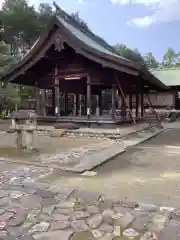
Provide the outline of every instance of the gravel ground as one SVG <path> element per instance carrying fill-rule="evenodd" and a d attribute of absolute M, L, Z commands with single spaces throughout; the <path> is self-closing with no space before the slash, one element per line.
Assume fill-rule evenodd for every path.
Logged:
<path fill-rule="evenodd" d="M 133 201 L 152 203 L 162 205 L 173 206 L 179 208 L 180 194 L 180 138 L 180 130 L 176 129 L 172 130 L 168 130 L 157 137 L 146 143 L 130 149 L 124 154 L 120 155 L 115 159 L 103 165 L 96 169 L 97 175 L 93 177 L 84 177 L 80 175 L 70 174 L 65 174 L 62 172 L 58 172 L 47 179 L 46 180 L 54 183 L 60 186 L 77 186 L 79 189 L 100 192 L 109 196 L 113 196 L 122 199 L 127 199 Z"/>

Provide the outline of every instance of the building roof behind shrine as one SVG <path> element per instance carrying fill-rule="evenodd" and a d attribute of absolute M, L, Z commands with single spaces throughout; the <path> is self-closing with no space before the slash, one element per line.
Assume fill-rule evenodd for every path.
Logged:
<path fill-rule="evenodd" d="M 180 68 L 163 68 L 165 69 L 161 68 L 163 69 L 152 69 L 151 72 L 164 84 L 169 87 L 173 87 L 180 86 Z"/>
<path fill-rule="evenodd" d="M 52 18 L 52 20 L 44 31 L 44 32 L 35 43 L 27 54 L 22 58 L 20 62 L 10 69 L 1 79 L 3 81 L 7 81 L 15 83 L 18 83 L 17 78 L 25 74 L 27 70 L 34 66 L 44 55 L 50 46 L 49 44 L 52 39 L 54 34 L 59 30 L 61 36 L 63 36 L 67 43 L 79 53 L 83 55 L 93 61 L 99 63 L 104 67 L 107 67 L 118 71 L 127 73 L 131 75 L 140 76 L 147 80 L 152 84 L 162 89 L 168 88 L 155 76 L 144 66 L 138 66 L 133 62 L 129 60 L 124 58 L 116 53 L 115 49 L 112 47 L 101 38 L 94 34 L 88 29 L 85 28 L 69 15 L 61 9 L 54 3 L 58 16 Z"/>

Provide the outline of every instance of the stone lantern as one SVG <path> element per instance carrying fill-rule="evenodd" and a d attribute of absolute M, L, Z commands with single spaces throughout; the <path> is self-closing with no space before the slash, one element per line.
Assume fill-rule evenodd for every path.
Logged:
<path fill-rule="evenodd" d="M 32 151 L 34 148 L 34 135 L 37 129 L 37 114 L 32 110 L 20 110 L 17 112 L 13 112 L 10 117 L 12 119 L 12 123 L 11 128 L 16 134 L 16 143 L 17 147 L 19 150 L 23 150 Z"/>

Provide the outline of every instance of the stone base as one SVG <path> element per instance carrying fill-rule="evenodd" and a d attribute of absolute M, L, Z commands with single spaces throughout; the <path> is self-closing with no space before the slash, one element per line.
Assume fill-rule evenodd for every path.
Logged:
<path fill-rule="evenodd" d="M 51 131 L 50 134 L 51 137 L 63 137 L 66 133 L 67 130 L 63 129 L 55 129 Z"/>

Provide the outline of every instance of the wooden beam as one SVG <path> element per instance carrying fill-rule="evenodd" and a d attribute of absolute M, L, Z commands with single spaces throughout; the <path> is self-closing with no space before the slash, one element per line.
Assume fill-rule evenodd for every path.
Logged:
<path fill-rule="evenodd" d="M 116 72 L 115 74 L 115 80 L 119 89 L 122 96 L 126 104 L 126 106 L 128 109 L 132 119 L 133 123 L 136 124 L 136 121 L 134 117 L 133 116 L 131 109 L 130 110 L 129 105 L 127 101 L 126 100 L 124 93 L 118 80 L 118 76 Z"/>

